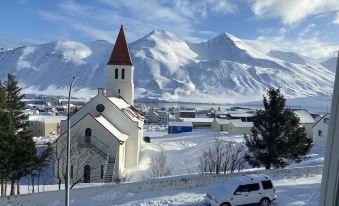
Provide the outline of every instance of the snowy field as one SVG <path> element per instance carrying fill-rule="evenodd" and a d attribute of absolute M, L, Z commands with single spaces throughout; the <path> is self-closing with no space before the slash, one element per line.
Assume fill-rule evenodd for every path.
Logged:
<path fill-rule="evenodd" d="M 177 175 L 191 173 L 198 173 L 199 156 L 201 155 L 202 151 L 211 145 L 216 137 L 220 137 L 228 141 L 241 144 L 243 141 L 243 135 L 229 135 L 225 132 L 216 132 L 206 129 L 197 129 L 192 132 L 176 134 L 167 134 L 167 131 L 159 131 L 145 132 L 143 135 L 151 137 L 151 143 L 143 143 L 141 148 L 140 159 L 138 167 L 128 170 L 128 173 L 132 174 L 132 180 L 139 180 L 151 178 L 151 174 L 149 169 L 153 155 L 163 150 L 171 170 L 172 175 Z"/>
<path fill-rule="evenodd" d="M 167 131 L 155 131 L 145 132 L 143 135 L 151 137 L 151 143 L 143 143 L 141 149 L 139 166 L 128 170 L 128 173 L 132 174 L 131 180 L 134 181 L 151 178 L 151 173 L 149 169 L 151 163 L 151 159 L 153 155 L 163 150 L 169 165 L 172 169 L 172 175 L 178 175 L 192 173 L 199 173 L 198 165 L 199 163 L 199 157 L 203 150 L 210 146 L 216 137 L 220 137 L 225 140 L 237 144 L 243 144 L 244 140 L 242 135 L 230 135 L 226 132 L 217 132 L 207 129 L 196 129 L 192 132 L 176 134 L 167 134 Z M 324 160 L 325 147 L 320 145 L 314 145 L 307 157 L 307 159 L 299 163 L 291 161 L 288 167 L 289 168 L 322 165 Z"/>

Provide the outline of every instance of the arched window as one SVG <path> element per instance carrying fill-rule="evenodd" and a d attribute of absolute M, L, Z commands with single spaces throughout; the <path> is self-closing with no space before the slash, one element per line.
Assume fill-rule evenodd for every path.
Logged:
<path fill-rule="evenodd" d="M 116 68 L 115 71 L 115 79 L 118 79 L 118 68 Z"/>
<path fill-rule="evenodd" d="M 85 165 L 84 168 L 84 183 L 90 183 L 90 166 L 89 165 Z"/>
<path fill-rule="evenodd" d="M 90 128 L 86 128 L 85 133 L 85 143 L 91 143 L 91 129 Z"/>
<path fill-rule="evenodd" d="M 125 69 L 122 69 L 122 71 L 121 78 L 124 79 L 125 79 Z"/>

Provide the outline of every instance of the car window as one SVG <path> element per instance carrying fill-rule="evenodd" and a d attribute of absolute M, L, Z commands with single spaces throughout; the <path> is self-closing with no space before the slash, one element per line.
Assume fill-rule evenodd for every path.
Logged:
<path fill-rule="evenodd" d="M 256 191 L 260 189 L 259 183 L 254 183 L 256 184 L 241 185 L 240 185 L 236 191 L 237 192 L 241 192 L 239 193 L 246 192 Z"/>
<path fill-rule="evenodd" d="M 247 189 L 249 189 L 247 185 L 241 185 L 237 188 L 236 192 L 243 193 L 244 192 L 248 192 L 249 190 Z"/>
<path fill-rule="evenodd" d="M 249 189 L 249 192 L 254 191 L 256 191 L 260 189 L 259 183 L 254 183 L 256 184 L 250 184 L 248 185 Z"/>
<path fill-rule="evenodd" d="M 265 181 L 262 181 L 263 189 L 265 190 L 274 188 L 273 187 L 272 182 L 269 180 Z"/>

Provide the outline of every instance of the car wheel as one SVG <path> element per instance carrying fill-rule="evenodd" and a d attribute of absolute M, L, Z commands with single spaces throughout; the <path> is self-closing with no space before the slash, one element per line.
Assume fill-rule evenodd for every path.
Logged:
<path fill-rule="evenodd" d="M 267 198 L 263 198 L 264 199 L 261 199 L 259 204 L 261 205 L 259 206 L 269 206 L 271 203 L 269 199 Z"/>
<path fill-rule="evenodd" d="M 228 203 L 223 203 L 219 206 L 232 206 Z"/>

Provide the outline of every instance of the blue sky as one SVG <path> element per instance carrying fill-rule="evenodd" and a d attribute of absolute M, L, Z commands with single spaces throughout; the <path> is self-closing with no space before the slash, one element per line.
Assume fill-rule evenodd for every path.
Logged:
<path fill-rule="evenodd" d="M 131 42 L 140 38 L 155 29 L 167 30 L 189 41 L 198 42 L 212 38 L 222 32 L 227 32 L 246 40 L 254 46 L 266 51 L 273 49 L 293 51 L 316 58 L 323 59 L 333 56 L 339 48 L 339 0 L 200 0 L 77 0 L 62 0 L 56 1 L 36 0 L 32 1 L 24 0 L 2 2 L 0 9 L 0 47 L 8 47 L 13 48 L 19 46 L 59 40 L 67 40 L 85 42 L 101 39 L 114 42 L 120 24 L 124 24 L 128 41 Z"/>

